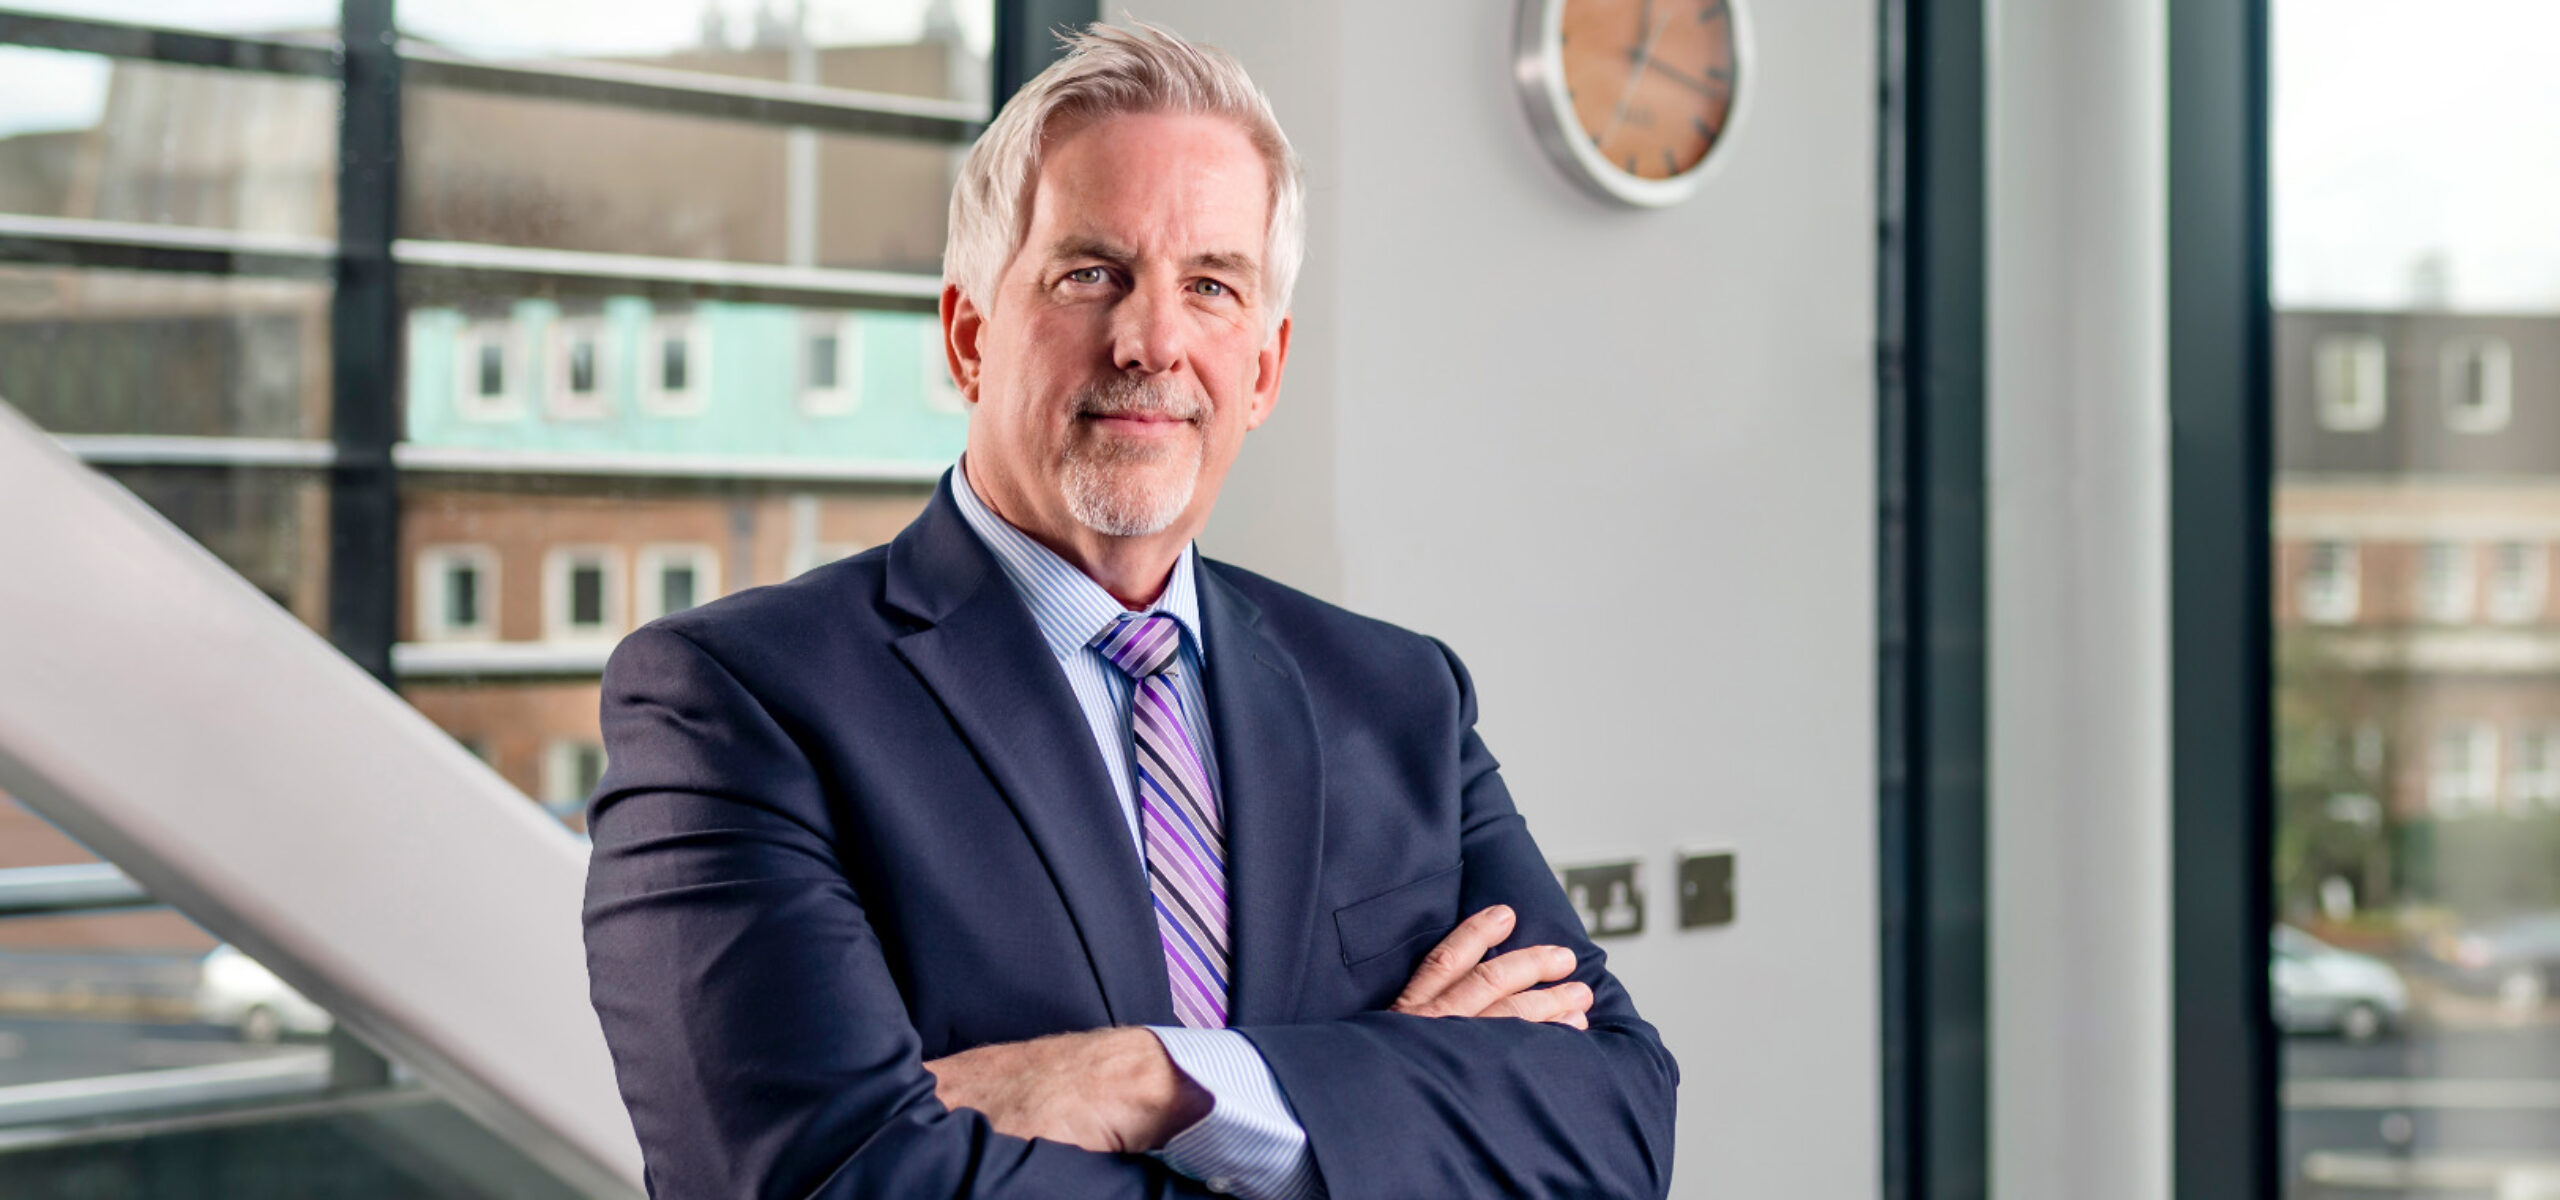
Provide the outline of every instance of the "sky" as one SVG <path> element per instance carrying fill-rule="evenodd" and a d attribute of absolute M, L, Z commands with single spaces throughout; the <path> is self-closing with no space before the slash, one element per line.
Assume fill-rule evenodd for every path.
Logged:
<path fill-rule="evenodd" d="M 2272 162 L 2273 290 L 2280 307 L 2387 308 L 2430 302 L 2472 312 L 2560 311 L 2560 74 L 2552 60 L 2560 41 L 2560 0 L 2271 0 L 2274 21 Z M 644 55 L 694 43 L 706 0 L 399 0 L 405 29 L 469 52 L 502 55 Z M 83 127 L 95 121 L 106 87 L 106 59 L 0 47 L 0 133 Z M 32 0 L 35 9 L 238 32 L 327 25 L 339 6 L 337 0 Z M 918 36 L 931 0 L 810 0 L 812 27 L 822 45 L 908 41 Z M 982 53 L 991 37 L 991 0 L 962 0 L 956 6 L 966 34 Z M 758 0 L 707 0 L 719 6 L 734 35 L 743 38 Z"/>

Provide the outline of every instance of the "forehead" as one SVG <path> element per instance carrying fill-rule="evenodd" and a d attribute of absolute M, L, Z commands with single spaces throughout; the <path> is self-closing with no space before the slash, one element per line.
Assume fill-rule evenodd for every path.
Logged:
<path fill-rule="evenodd" d="M 1057 134 L 1045 149 L 1034 193 L 1024 250 L 1045 255 L 1062 239 L 1098 238 L 1148 253 L 1227 252 L 1259 259 L 1269 215 L 1269 174 L 1249 135 L 1237 123 L 1222 117 L 1175 114 L 1120 114 L 1081 124 Z"/>

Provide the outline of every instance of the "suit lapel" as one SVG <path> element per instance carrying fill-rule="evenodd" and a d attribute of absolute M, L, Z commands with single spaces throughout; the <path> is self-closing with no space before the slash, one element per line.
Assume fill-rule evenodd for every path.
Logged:
<path fill-rule="evenodd" d="M 1208 650 L 1205 690 L 1220 772 L 1229 868 L 1235 963 L 1229 1021 L 1238 1025 L 1278 1023 L 1294 1020 L 1312 932 L 1323 831 L 1323 768 L 1309 701 L 1295 661 L 1261 630 L 1259 610 L 1204 559 L 1198 580 Z"/>
<path fill-rule="evenodd" d="M 1170 991 L 1145 878 L 1113 788 L 1073 693 L 1022 601 L 956 509 L 947 477 L 926 510 L 890 547 L 886 599 L 930 624 L 895 641 L 895 649 L 941 702 L 1007 799 L 1035 845 L 1083 941 L 1112 1021 L 1117 1024 L 1173 1024 Z"/>

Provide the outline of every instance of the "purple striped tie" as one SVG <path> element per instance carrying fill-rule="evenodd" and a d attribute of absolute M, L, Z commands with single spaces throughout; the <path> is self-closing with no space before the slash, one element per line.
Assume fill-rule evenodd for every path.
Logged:
<path fill-rule="evenodd" d="M 1210 785 L 1197 742 L 1186 730 L 1172 676 L 1178 669 L 1181 627 L 1171 616 L 1120 619 L 1088 643 L 1133 679 L 1132 720 L 1137 802 L 1153 905 L 1165 954 L 1176 1016 L 1188 1028 L 1222 1028 L 1226 1024 L 1230 951 L 1223 832 L 1218 801 Z"/>

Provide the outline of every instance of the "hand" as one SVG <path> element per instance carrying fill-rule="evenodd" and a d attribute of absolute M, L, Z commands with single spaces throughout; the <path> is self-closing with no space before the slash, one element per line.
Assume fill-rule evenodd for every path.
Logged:
<path fill-rule="evenodd" d="M 1517 918 L 1509 906 L 1495 905 L 1470 916 L 1427 954 L 1390 1010 L 1420 1016 L 1509 1017 L 1588 1029 L 1587 1012 L 1594 998 L 1589 986 L 1575 981 L 1547 988 L 1533 986 L 1567 978 L 1577 966 L 1577 956 L 1568 948 L 1550 945 L 1527 947 L 1485 960 L 1485 953 L 1509 935 Z"/>
<path fill-rule="evenodd" d="M 1095 1151 L 1129 1153 L 1154 1150 L 1208 1114 L 1214 1102 L 1205 1090 L 1174 1066 L 1158 1038 L 1143 1028 L 1117 1028 L 1044 1037 L 1024 1042 L 983 1046 L 922 1064 L 936 1077 L 936 1095 L 949 1109 L 976 1109 L 1001 1133 L 1022 1138 L 1043 1138 Z"/>

